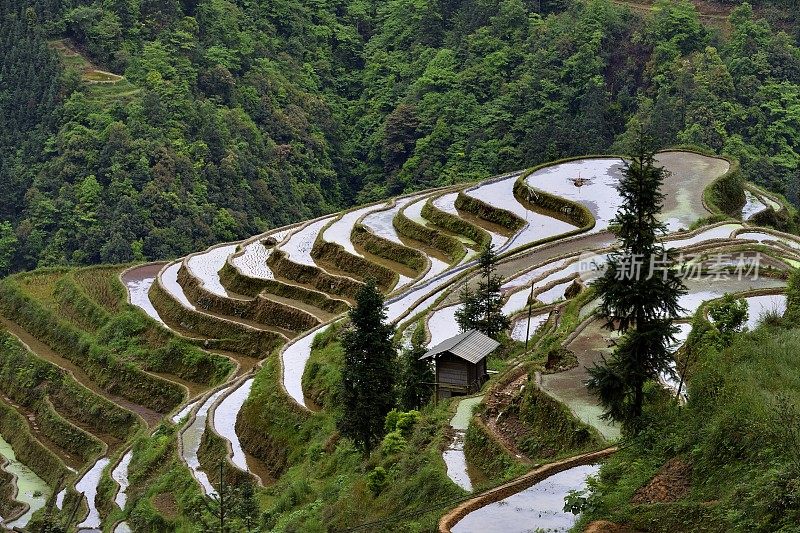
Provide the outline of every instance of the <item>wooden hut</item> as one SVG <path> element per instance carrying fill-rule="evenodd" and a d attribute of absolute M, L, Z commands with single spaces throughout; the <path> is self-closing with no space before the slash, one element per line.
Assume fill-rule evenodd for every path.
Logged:
<path fill-rule="evenodd" d="M 439 344 L 424 354 L 420 359 L 431 359 L 435 362 L 436 390 L 437 398 L 441 399 L 456 396 L 472 394 L 478 391 L 488 378 L 486 362 L 486 357 L 501 344 L 476 330 L 468 330 Z"/>

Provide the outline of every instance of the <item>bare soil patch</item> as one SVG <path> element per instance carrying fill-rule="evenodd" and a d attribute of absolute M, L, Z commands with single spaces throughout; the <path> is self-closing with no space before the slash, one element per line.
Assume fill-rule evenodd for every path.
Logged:
<path fill-rule="evenodd" d="M 631 502 L 639 504 L 664 503 L 674 502 L 684 497 L 690 490 L 692 466 L 679 458 L 674 458 L 669 460 L 651 480 L 648 484 L 637 490 Z"/>

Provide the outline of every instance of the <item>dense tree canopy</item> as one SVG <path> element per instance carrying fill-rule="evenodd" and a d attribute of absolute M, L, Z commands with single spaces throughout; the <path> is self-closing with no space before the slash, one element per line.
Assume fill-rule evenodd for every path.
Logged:
<path fill-rule="evenodd" d="M 48 0 L 0 1 L 0 181 L 8 199 L 0 209 L 0 222 L 9 221 L 16 237 L 9 267 L 164 258 L 388 194 L 479 177 L 569 155 L 625 150 L 642 124 L 648 126 L 660 145 L 693 144 L 740 157 L 746 176 L 797 198 L 800 132 L 800 60 L 791 2 L 776 0 L 735 7 L 724 30 L 702 22 L 690 1 L 659 0 L 650 16 L 603 0 L 452 0 L 431 2 L 415 0 L 257 1 Z M 126 76 L 116 84 L 95 83 L 49 44 L 64 38 L 96 66 Z"/>

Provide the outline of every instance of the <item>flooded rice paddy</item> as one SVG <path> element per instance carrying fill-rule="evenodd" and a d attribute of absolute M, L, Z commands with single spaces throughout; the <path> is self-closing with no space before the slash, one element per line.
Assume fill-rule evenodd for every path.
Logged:
<path fill-rule="evenodd" d="M 239 244 L 232 244 L 217 247 L 202 253 L 193 256 L 188 259 L 186 264 L 191 273 L 199 279 L 205 289 L 216 295 L 224 297 L 230 296 L 220 280 L 219 272 L 223 267 L 227 259 L 237 248 Z"/>
<path fill-rule="evenodd" d="M 26 503 L 30 506 L 29 510 L 18 518 L 6 524 L 9 527 L 25 528 L 34 513 L 43 507 L 52 493 L 51 488 L 27 466 L 17 460 L 16 455 L 9 443 L 0 436 L 0 453 L 8 463 L 4 470 L 16 476 L 18 492 L 15 499 L 22 503 Z"/>
<path fill-rule="evenodd" d="M 468 514 L 451 529 L 453 533 L 528 533 L 536 531 L 557 532 L 567 532 L 576 524 L 578 516 L 564 510 L 565 497 L 572 491 L 580 491 L 586 489 L 588 477 L 598 474 L 599 465 L 586 465 L 572 468 L 553 475 L 526 489 L 504 499 L 480 508 Z"/>
<path fill-rule="evenodd" d="M 482 400 L 484 396 L 476 396 L 478 397 L 465 398 L 459 401 L 454 417 L 451 419 L 450 424 L 454 432 L 454 437 L 447 449 L 443 453 L 443 459 L 446 465 L 448 477 L 463 489 L 467 491 L 472 491 L 472 483 L 468 471 L 466 458 L 464 452 L 464 440 L 474 409 Z"/>

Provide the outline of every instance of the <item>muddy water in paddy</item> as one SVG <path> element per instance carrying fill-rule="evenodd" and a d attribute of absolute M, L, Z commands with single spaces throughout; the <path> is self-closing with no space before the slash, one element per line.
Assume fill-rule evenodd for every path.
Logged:
<path fill-rule="evenodd" d="M 95 393 L 128 410 L 140 415 L 150 427 L 155 427 L 162 418 L 162 414 L 105 391 L 96 383 L 79 367 L 67 359 L 58 354 L 45 344 L 29 334 L 15 323 L 9 321 L 3 317 L 0 317 L 0 323 L 32 351 L 37 356 L 52 363 L 61 368 L 70 372 L 78 383 Z"/>
<path fill-rule="evenodd" d="M 750 240 L 754 240 L 761 243 L 779 242 L 795 249 L 800 249 L 800 242 L 797 241 L 787 236 L 774 235 L 766 232 L 752 231 L 745 232 L 739 233 L 736 236 L 737 239 Z"/>
<path fill-rule="evenodd" d="M 409 311 L 405 318 L 409 318 L 432 305 L 449 282 L 461 272 L 461 270 L 453 270 L 428 283 L 417 283 L 410 289 L 401 295 L 387 302 L 385 306 L 388 322 L 395 322 L 405 311 Z M 417 304 L 414 303 L 423 298 L 425 300 Z"/>
<path fill-rule="evenodd" d="M 747 221 L 755 214 L 768 208 L 758 197 L 749 190 L 745 190 L 745 194 L 746 200 L 741 213 L 741 219 Z"/>
<path fill-rule="evenodd" d="M 148 293 L 156 277 L 164 264 L 147 264 L 127 271 L 122 275 L 122 280 L 128 292 L 131 304 L 141 309 L 149 316 L 162 324 L 166 325 L 150 301 Z"/>
<path fill-rule="evenodd" d="M 528 332 L 528 322 L 527 317 L 522 317 L 513 323 L 511 333 L 511 338 L 514 340 L 524 342 L 526 339 L 526 332 Z M 537 332 L 538 328 L 548 320 L 550 313 L 546 312 L 531 316 L 529 334 L 528 338 L 532 337 Z"/>
<path fill-rule="evenodd" d="M 384 208 L 386 204 L 370 206 L 348 212 L 342 215 L 340 219 L 332 223 L 324 232 L 322 236 L 324 241 L 339 244 L 348 252 L 357 256 L 363 256 L 360 250 L 356 249 L 351 240 L 351 235 L 353 227 L 357 220 L 368 213 L 375 210 Z"/>
<path fill-rule="evenodd" d="M 187 404 L 171 417 L 171 421 L 176 424 L 180 422 L 189 415 L 192 409 L 198 404 L 200 400 L 195 400 Z"/>
<path fill-rule="evenodd" d="M 187 308 L 193 310 L 197 310 L 193 303 L 189 300 L 178 280 L 178 274 L 181 266 L 181 262 L 175 262 L 166 268 L 161 275 L 162 284 L 164 288 L 171 297 Z"/>
<path fill-rule="evenodd" d="M 703 231 L 691 237 L 685 238 L 673 238 L 667 237 L 663 242 L 663 246 L 668 249 L 675 248 L 681 248 L 700 243 L 706 241 L 716 239 L 729 239 L 734 231 L 742 228 L 742 224 L 723 224 Z"/>
<path fill-rule="evenodd" d="M 88 516 L 77 526 L 79 530 L 84 529 L 98 529 L 101 525 L 101 520 L 100 515 L 95 503 L 95 499 L 97 494 L 99 481 L 103 470 L 110 462 L 108 458 L 104 457 L 98 460 L 84 475 L 75 485 L 76 492 L 84 494 L 89 508 Z"/>
<path fill-rule="evenodd" d="M 330 325 L 326 325 L 299 338 L 292 344 L 286 347 L 281 355 L 283 374 L 283 384 L 288 394 L 300 405 L 304 407 L 308 407 L 305 401 L 302 386 L 302 378 L 306 364 L 311 354 L 311 346 L 316 335 L 325 332 Z"/>
<path fill-rule="evenodd" d="M 761 277 L 757 279 L 741 279 L 717 280 L 709 279 L 688 281 L 685 283 L 689 292 L 679 299 L 679 304 L 687 310 L 682 315 L 686 317 L 692 316 L 704 301 L 712 300 L 723 296 L 727 293 L 738 293 L 760 289 L 778 289 L 786 286 L 786 281 L 778 279 Z"/>
<path fill-rule="evenodd" d="M 230 442 L 232 453 L 231 462 L 240 470 L 257 475 L 264 484 L 271 480 L 271 475 L 263 463 L 244 450 L 236 432 L 236 424 L 238 415 L 252 388 L 255 379 L 251 378 L 245 381 L 218 404 L 214 411 L 212 425 L 219 434 Z"/>
<path fill-rule="evenodd" d="M 608 232 L 604 232 L 586 234 L 561 242 L 554 246 L 546 246 L 530 250 L 517 254 L 512 258 L 500 262 L 497 266 L 497 274 L 507 280 L 508 285 L 504 285 L 504 288 L 513 288 L 522 284 L 518 273 L 527 271 L 532 266 L 555 260 L 568 254 L 574 254 L 604 248 L 615 242 L 615 238 Z M 460 302 L 458 290 L 450 292 L 443 303 L 447 304 Z M 470 289 L 474 290 L 480 280 L 480 275 L 473 275 L 467 282 Z M 552 268 L 547 264 L 542 271 L 547 271 Z M 528 278 L 531 279 L 541 274 L 537 272 Z"/>
<path fill-rule="evenodd" d="M 431 339 L 427 346 L 434 347 L 445 340 L 457 335 L 461 332 L 455 316 L 456 312 L 460 306 L 454 305 L 435 311 L 428 320 L 428 327 L 431 335 Z"/>
<path fill-rule="evenodd" d="M 575 467 L 553 475 L 532 486 L 509 497 L 476 510 L 468 514 L 451 528 L 454 533 L 528 533 L 532 531 L 563 532 L 569 531 L 575 524 L 578 517 L 564 510 L 564 500 L 570 491 L 579 491 L 585 489 L 587 478 L 599 472 L 599 465 L 588 465 Z"/>
<path fill-rule="evenodd" d="M 141 309 L 149 316 L 169 329 L 180 335 L 191 338 L 202 338 L 198 334 L 188 331 L 176 324 L 171 322 L 169 323 L 161 317 L 154 307 L 149 297 L 149 292 L 158 274 L 163 267 L 163 264 L 147 264 L 140 267 L 136 267 L 124 273 L 122 278 L 125 286 L 128 292 L 131 304 Z"/>
<path fill-rule="evenodd" d="M 129 484 L 128 479 L 129 467 L 133 454 L 132 450 L 128 450 L 123 456 L 118 464 L 114 468 L 111 473 L 111 477 L 120 487 L 115 497 L 115 502 L 120 508 L 124 510 L 127 500 L 127 496 L 126 492 Z"/>
<path fill-rule="evenodd" d="M 416 195 L 396 200 L 395 206 L 389 209 L 369 214 L 363 220 L 363 224 L 368 228 L 376 235 L 399 244 L 404 244 L 393 225 L 394 218 L 400 210 L 412 202 L 422 197 L 422 195 Z"/>
<path fill-rule="evenodd" d="M 443 453 L 443 459 L 446 465 L 448 477 L 463 489 L 467 491 L 472 491 L 472 484 L 468 470 L 467 461 L 464 452 L 464 438 L 470 422 L 474 408 L 482 401 L 483 395 L 478 397 L 466 398 L 459 401 L 456 412 L 450 423 L 451 426 L 454 431 L 454 437 L 447 449 Z"/>
<path fill-rule="evenodd" d="M 206 423 L 208 411 L 213 403 L 224 394 L 227 392 L 228 388 L 224 387 L 209 396 L 197 410 L 194 421 L 182 432 L 182 439 L 181 454 L 191 471 L 193 475 L 200 485 L 205 494 L 210 495 L 217 494 L 206 473 L 202 471 L 199 459 L 197 455 L 200 447 L 202 436 L 206 428 Z"/>
<path fill-rule="evenodd" d="M 570 278 L 565 281 L 554 286 L 536 295 L 535 298 L 539 301 L 545 304 L 552 304 L 560 300 L 565 299 L 565 293 L 570 286 L 574 282 L 574 278 Z"/>
<path fill-rule="evenodd" d="M 16 455 L 8 442 L 0 436 L 0 453 L 9 463 L 4 469 L 8 472 L 17 476 L 17 483 L 18 493 L 15 499 L 20 502 L 30 504 L 30 509 L 18 518 L 5 525 L 12 527 L 22 528 L 26 526 L 35 512 L 43 507 L 52 493 L 52 489 L 28 467 L 17 460 Z"/>
<path fill-rule="evenodd" d="M 596 398 L 588 392 L 584 384 L 588 377 L 587 368 L 600 361 L 601 357 L 611 355 L 617 334 L 608 330 L 603 327 L 604 321 L 599 318 L 590 322 L 567 347 L 577 356 L 578 366 L 564 372 L 553 374 L 545 374 L 541 376 L 542 388 L 567 405 L 577 417 L 598 429 L 606 439 L 616 439 L 619 435 L 619 428 L 601 419 L 602 409 L 597 403 Z M 785 281 L 768 278 L 760 278 L 756 280 L 722 280 L 716 281 L 708 279 L 686 282 L 689 293 L 680 299 L 680 304 L 687 309 L 683 316 L 690 316 L 703 302 L 721 297 L 726 293 L 735 293 L 758 289 L 779 288 L 785 285 Z"/>
<path fill-rule="evenodd" d="M 231 462 L 242 471 L 255 473 L 261 477 L 258 461 L 246 454 L 236 432 L 236 421 L 243 404 L 248 397 L 255 379 L 251 378 L 245 381 L 235 390 L 220 402 L 215 409 L 212 423 L 216 431 L 230 442 L 232 451 Z"/>
<path fill-rule="evenodd" d="M 730 164 L 723 159 L 705 156 L 688 152 L 676 151 L 669 151 L 656 154 L 656 163 L 665 167 L 671 173 L 664 182 L 662 190 L 665 195 L 664 209 L 660 218 L 666 223 L 670 231 L 690 227 L 693 222 L 710 214 L 703 205 L 702 192 L 717 178 L 727 172 L 730 168 Z"/>
<path fill-rule="evenodd" d="M 748 316 L 746 324 L 747 328 L 751 330 L 755 329 L 764 317 L 770 314 L 774 314 L 781 317 L 785 312 L 787 308 L 787 296 L 782 294 L 777 295 L 770 295 L 752 296 L 745 298 L 748 304 Z"/>
<path fill-rule="evenodd" d="M 261 239 L 257 239 L 245 245 L 241 254 L 231 259 L 231 263 L 244 275 L 248 277 L 260 279 L 274 279 L 274 275 L 267 263 L 267 259 L 274 249 L 274 247 L 267 247 L 262 243 Z M 286 231 L 278 232 L 271 235 L 279 244 L 291 231 Z"/>

